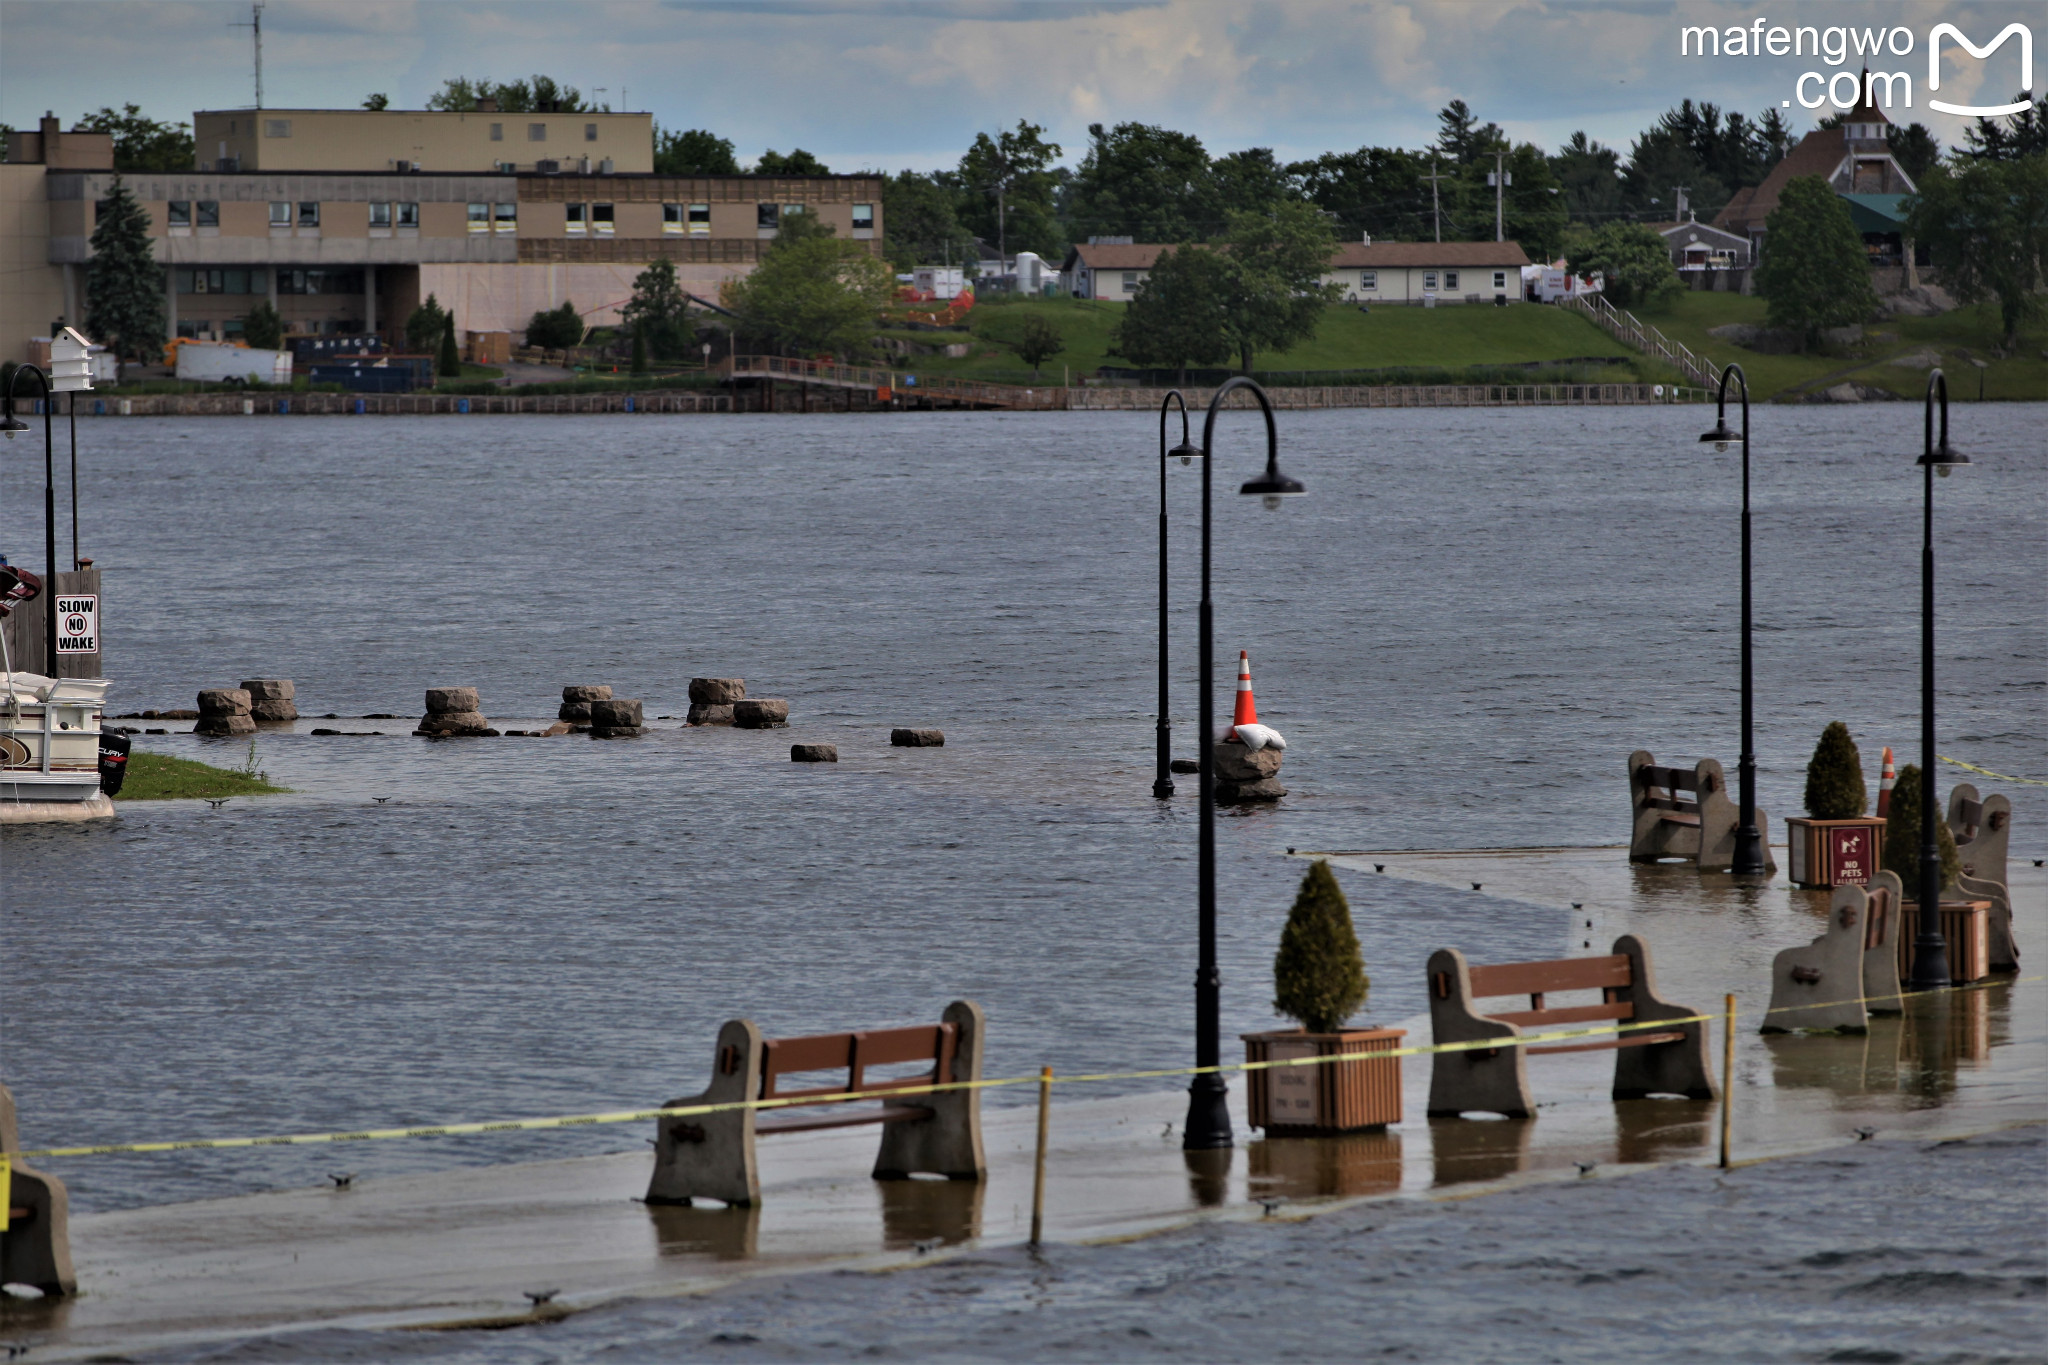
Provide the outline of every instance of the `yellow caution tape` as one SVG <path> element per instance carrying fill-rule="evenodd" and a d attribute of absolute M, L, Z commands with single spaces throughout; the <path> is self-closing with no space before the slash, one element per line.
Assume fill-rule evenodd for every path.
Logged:
<path fill-rule="evenodd" d="M 0 1231 L 5 1231 L 11 1219 L 11 1155 L 5 1152 L 0 1152 Z"/>
<path fill-rule="evenodd" d="M 1997 773 L 1969 763 L 1943 756 L 1937 755 L 1939 761 L 2002 781 L 2019 783 L 2027 785 L 2048 786 L 2048 781 L 2027 778 Z"/>
<path fill-rule="evenodd" d="M 96 1145 L 16 1151 L 14 1157 L 56 1158 L 303 1145 L 560 1129 L 731 1112 L 846 1103 L 1042 1083 L 1043 1077 L 1034 1075 L 891 1088 L 885 1092 L 865 1092 L 595 1112 L 574 1115 L 318 1133 Z M 1528 1034 L 1372 1051 L 1196 1067 L 1054 1076 L 1054 1083 L 1075 1084 L 1198 1076 L 1524 1046 L 1724 1019 L 1724 1011 Z M 1917 992 L 1909 991 L 1800 1006 L 1801 1010 L 1978 989 L 2044 979 L 2032 976 Z"/>

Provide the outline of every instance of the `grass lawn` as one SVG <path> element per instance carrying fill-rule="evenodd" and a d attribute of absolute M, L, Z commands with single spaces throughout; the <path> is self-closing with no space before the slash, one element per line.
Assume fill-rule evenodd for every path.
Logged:
<path fill-rule="evenodd" d="M 1976 401 L 1979 374 L 1971 359 L 1984 360 L 1983 389 L 1985 399 L 2048 401 L 2048 326 L 2023 330 L 2016 352 L 2004 359 L 1991 358 L 2001 339 L 1997 309 L 1986 304 L 1928 318 L 1900 317 L 1868 325 L 1864 343 L 1835 355 L 1765 355 L 1709 335 L 1709 329 L 1728 323 L 1765 324 L 1766 303 L 1760 298 L 1721 293 L 1687 292 L 1665 311 L 1636 310 L 1638 317 L 1718 364 L 1741 363 L 1753 397 L 1792 396 L 1849 379 L 1916 400 L 1924 392 L 1927 370 L 1887 364 L 1890 359 L 1932 349 L 1940 355 L 1954 401 Z"/>
<path fill-rule="evenodd" d="M 132 750 L 123 784 L 115 800 L 192 799 L 280 793 L 290 790 L 266 781 L 267 773 L 222 769 L 196 761 L 138 750 Z M 253 747 L 249 763 L 254 763 Z"/>

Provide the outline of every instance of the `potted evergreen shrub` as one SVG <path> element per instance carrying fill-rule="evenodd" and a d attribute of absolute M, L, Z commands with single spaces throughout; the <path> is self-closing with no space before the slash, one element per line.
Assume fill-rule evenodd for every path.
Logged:
<path fill-rule="evenodd" d="M 1805 794 L 1806 816 L 1787 818 L 1791 881 L 1797 886 L 1825 888 L 1840 885 L 1866 885 L 1881 865 L 1886 821 L 1865 814 L 1869 804 L 1858 750 L 1846 725 L 1836 720 L 1826 727 L 1807 767 Z"/>
<path fill-rule="evenodd" d="M 1305 1059 L 1389 1051 L 1399 1046 L 1404 1029 L 1346 1028 L 1347 1021 L 1366 1001 L 1369 985 L 1346 900 L 1326 860 L 1316 860 L 1306 872 L 1283 933 L 1275 962 L 1275 1010 L 1300 1022 L 1300 1028 L 1243 1035 L 1249 1063 L 1304 1062 L 1249 1071 L 1250 1124 L 1272 1135 L 1346 1132 L 1398 1123 L 1402 1114 L 1399 1057 L 1336 1063 L 1307 1063 Z"/>

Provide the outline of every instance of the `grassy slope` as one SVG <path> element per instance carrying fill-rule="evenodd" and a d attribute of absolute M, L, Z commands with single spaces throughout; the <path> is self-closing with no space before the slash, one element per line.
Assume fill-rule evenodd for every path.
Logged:
<path fill-rule="evenodd" d="M 1718 364 L 1740 362 L 1754 397 L 1762 398 L 1851 379 L 1912 399 L 1922 396 L 1927 371 L 1886 365 L 1885 360 L 1931 348 L 1941 355 L 1955 401 L 1976 400 L 1979 377 L 1970 357 L 1987 360 L 1983 389 L 1987 399 L 2048 400 L 2048 359 L 2041 353 L 2048 344 L 2048 326 L 2024 330 L 2014 355 L 2000 361 L 1990 357 L 2000 338 L 1997 310 L 1984 305 L 1930 318 L 1896 318 L 1868 326 L 1865 343 L 1842 354 L 1777 356 L 1755 353 L 1708 334 L 1710 328 L 1732 322 L 1764 325 L 1766 308 L 1763 299 L 1730 294 L 1688 292 L 1663 311 L 1638 310 L 1638 317 Z"/>
<path fill-rule="evenodd" d="M 195 761 L 136 750 L 131 753 L 125 778 L 116 800 L 190 799 L 278 793 L 290 790 L 242 772 L 222 769 Z"/>

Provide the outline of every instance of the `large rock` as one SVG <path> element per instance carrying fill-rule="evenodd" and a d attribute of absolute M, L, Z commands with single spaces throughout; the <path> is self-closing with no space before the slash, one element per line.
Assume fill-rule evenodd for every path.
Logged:
<path fill-rule="evenodd" d="M 936 729 L 894 728 L 891 733 L 891 742 L 894 747 L 943 747 L 945 740 L 943 732 Z"/>
<path fill-rule="evenodd" d="M 735 704 L 703 704 L 693 703 L 688 709 L 685 719 L 687 724 L 692 726 L 713 725 L 733 725 L 735 721 Z"/>
<path fill-rule="evenodd" d="M 291 722 L 299 718 L 294 701 L 287 699 L 266 699 L 258 699 L 252 704 L 251 715 L 255 721 L 269 723 Z"/>
<path fill-rule="evenodd" d="M 593 727 L 614 728 L 637 728 L 642 726 L 644 721 L 643 702 L 637 699 L 607 699 L 592 700 L 590 720 Z"/>
<path fill-rule="evenodd" d="M 1218 782 L 1215 793 L 1217 801 L 1228 804 L 1276 800 L 1288 794 L 1287 789 L 1274 779 L 1269 778 L 1254 782 L 1245 783 L 1231 782 Z"/>
<path fill-rule="evenodd" d="M 570 685 L 562 688 L 562 698 L 565 703 L 589 703 L 612 699 L 614 690 L 608 685 Z"/>
<path fill-rule="evenodd" d="M 291 679 L 252 679 L 242 681 L 240 685 L 255 701 L 272 700 L 290 701 L 295 699 L 295 686 Z"/>
<path fill-rule="evenodd" d="M 221 736 L 253 734 L 256 730 L 255 721 L 247 714 L 214 714 L 201 716 L 194 727 L 194 734 Z"/>
<path fill-rule="evenodd" d="M 202 718 L 212 716 L 249 716 L 252 705 L 252 697 L 246 689 L 204 689 L 197 694 L 198 713 Z"/>
<path fill-rule="evenodd" d="M 480 705 L 480 697 L 477 689 L 473 687 L 429 687 L 425 692 L 426 711 L 430 714 L 464 714 L 478 712 Z"/>
<path fill-rule="evenodd" d="M 1270 746 L 1252 752 L 1242 743 L 1232 739 L 1217 742 L 1214 746 L 1213 761 L 1219 782 L 1256 783 L 1275 777 L 1283 763 L 1284 751 Z"/>
<path fill-rule="evenodd" d="M 838 759 L 836 745 L 817 743 L 800 743 L 791 745 L 791 761 L 808 763 L 825 762 L 836 763 Z"/>
<path fill-rule="evenodd" d="M 495 734 L 485 716 L 473 710 L 432 712 L 422 719 L 415 733 L 422 735 L 474 735 Z"/>
<path fill-rule="evenodd" d="M 558 720 L 586 724 L 591 723 L 594 701 L 564 701 L 558 709 Z"/>
<path fill-rule="evenodd" d="M 700 677 L 689 680 L 689 700 L 694 704 L 711 706 L 735 704 L 746 697 L 745 680 L 738 678 L 708 678 Z"/>
<path fill-rule="evenodd" d="M 771 698 L 741 699 L 734 703 L 734 724 L 742 728 L 776 728 L 786 725 L 789 713 L 789 702 L 785 699 Z"/>

